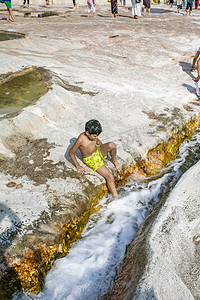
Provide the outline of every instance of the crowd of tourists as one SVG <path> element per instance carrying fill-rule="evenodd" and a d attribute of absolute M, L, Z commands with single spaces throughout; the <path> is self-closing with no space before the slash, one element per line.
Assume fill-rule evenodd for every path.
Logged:
<path fill-rule="evenodd" d="M 197 11 L 199 4 L 199 0 L 188 0 L 167 0 L 169 1 L 164 0 L 164 4 L 170 5 L 172 8 L 174 4 L 177 8 L 177 13 L 181 13 L 180 12 L 181 9 L 185 8 L 185 14 L 190 16 L 193 8 L 194 3 L 195 5 L 195 11 Z M 147 11 L 149 15 L 150 13 L 150 1 L 152 0 L 131 0 L 132 4 L 132 14 L 135 19 L 136 19 L 141 16 L 142 16 L 142 7 L 141 7 L 143 4 L 143 16 L 145 16 Z M 116 17 L 118 13 L 118 7 L 117 0 L 106 0 L 111 3 L 111 10 L 112 16 Z M 87 0 L 88 8 L 88 17 L 92 11 L 95 18 L 95 8 L 96 0 Z M 126 5 L 126 0 L 119 0 L 121 5 L 121 6 L 125 7 Z M 76 8 L 78 7 L 76 1 L 77 0 L 73 0 L 74 7 Z"/>
<path fill-rule="evenodd" d="M 172 8 L 174 4 L 177 8 L 177 14 L 178 12 L 179 14 L 181 9 L 185 8 L 185 14 L 190 16 L 193 9 L 193 5 L 195 4 L 195 11 L 197 11 L 199 4 L 199 0 L 188 0 L 167 0 L 169 1 L 164 0 L 163 4 L 170 5 Z M 135 19 L 142 16 L 142 4 L 143 6 L 143 16 L 145 16 L 147 11 L 149 15 L 150 13 L 150 1 L 152 0 L 131 0 L 132 4 L 132 14 Z M 116 17 L 118 13 L 118 7 L 117 0 L 109 0 L 107 1 L 111 3 L 111 13 L 113 17 Z M 92 12 L 94 17 L 95 17 L 95 8 L 96 0 L 87 0 L 88 8 L 88 18 L 91 12 Z M 121 6 L 125 7 L 126 5 L 126 0 L 119 0 L 121 5 Z M 77 5 L 76 0 L 73 0 L 74 7 L 77 8 Z"/>
<path fill-rule="evenodd" d="M 197 11 L 199 4 L 199 0 L 163 0 L 163 3 L 170 6 L 172 8 L 174 4 L 177 8 L 177 13 L 181 13 L 180 12 L 181 9 L 185 8 L 185 14 L 190 16 L 194 5 L 195 11 Z M 142 4 L 143 6 L 143 16 L 145 16 L 147 11 L 149 15 L 150 13 L 150 6 L 151 0 L 131 0 L 132 4 L 132 9 L 131 7 L 133 17 L 136 19 L 142 16 Z M 11 21 L 15 22 L 14 18 L 11 4 L 11 0 L 0 0 L 0 3 L 4 3 L 6 5 L 7 9 L 7 22 Z M 88 10 L 88 16 L 89 18 L 91 12 L 92 12 L 94 17 L 95 17 L 96 5 L 96 0 L 87 0 Z M 111 16 L 116 17 L 118 13 L 118 5 L 117 0 L 106 0 L 111 3 Z M 24 9 L 27 1 L 27 8 L 29 8 L 29 0 L 24 0 L 22 6 Z M 119 0 L 121 5 L 121 6 L 125 7 L 126 5 L 126 0 Z M 44 6 L 49 8 L 50 4 L 49 0 L 45 0 Z M 74 8 L 78 7 L 76 0 L 72 0 Z M 53 5 L 53 0 L 52 0 L 51 4 Z"/>

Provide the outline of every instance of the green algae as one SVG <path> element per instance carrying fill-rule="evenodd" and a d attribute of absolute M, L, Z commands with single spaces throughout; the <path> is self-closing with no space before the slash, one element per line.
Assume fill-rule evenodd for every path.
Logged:
<path fill-rule="evenodd" d="M 44 81 L 43 76 L 37 70 L 33 70 L 22 75 L 14 77 L 12 80 L 7 81 L 0 85 L 0 114 L 4 114 L 11 113 L 18 111 L 27 106 L 34 103 L 42 96 L 47 93 L 48 89 L 47 85 Z"/>
<path fill-rule="evenodd" d="M 0 41 L 3 41 L 17 39 L 23 38 L 26 36 L 23 34 L 15 33 L 0 31 Z"/>

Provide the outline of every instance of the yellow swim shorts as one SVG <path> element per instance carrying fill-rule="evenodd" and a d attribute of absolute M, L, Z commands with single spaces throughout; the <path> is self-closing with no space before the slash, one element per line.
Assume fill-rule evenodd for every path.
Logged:
<path fill-rule="evenodd" d="M 103 157 L 100 150 L 100 145 L 97 145 L 97 149 L 95 153 L 92 155 L 88 157 L 84 158 L 83 157 L 83 161 L 84 163 L 95 171 L 100 167 L 104 165 L 104 163 L 103 159 L 104 159 L 108 156 Z"/>

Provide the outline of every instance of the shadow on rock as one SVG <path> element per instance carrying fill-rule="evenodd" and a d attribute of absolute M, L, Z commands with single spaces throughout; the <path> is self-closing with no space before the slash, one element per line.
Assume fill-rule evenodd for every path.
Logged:
<path fill-rule="evenodd" d="M 182 86 L 186 87 L 189 92 L 193 94 L 197 93 L 196 92 L 196 89 L 193 87 L 187 84 L 182 84 Z"/>
<path fill-rule="evenodd" d="M 20 288 L 20 283 L 18 279 L 18 275 L 12 267 L 10 267 L 9 263 L 6 258 L 5 255 L 6 249 L 7 249 L 11 246 L 14 239 L 20 231 L 22 225 L 21 221 L 15 213 L 8 207 L 4 204 L 0 202 L 0 226 L 1 228 L 6 227 L 6 228 L 0 235 L 0 276 L 1 280 L 0 287 L 0 299 L 9 299 L 9 298 L 12 294 L 12 293 Z M 14 283 L 13 285 L 12 287 L 12 283 Z"/>
<path fill-rule="evenodd" d="M 74 165 L 69 155 L 70 150 L 73 146 L 75 143 L 77 139 L 77 138 L 74 137 L 70 139 L 70 144 L 68 146 L 64 155 L 65 159 L 70 162 L 70 163 Z M 82 161 L 82 157 L 81 153 L 79 149 L 77 149 L 76 153 L 75 151 L 75 156 Z"/>
<path fill-rule="evenodd" d="M 192 78 L 194 78 L 194 76 L 191 71 L 191 63 L 180 61 L 179 64 L 182 68 L 182 70 L 186 73 Z"/>
<path fill-rule="evenodd" d="M 149 290 L 147 290 L 140 293 L 136 293 L 138 294 L 131 299 L 135 300 L 158 300 L 158 299 L 155 295 L 153 290 L 151 289 Z"/>

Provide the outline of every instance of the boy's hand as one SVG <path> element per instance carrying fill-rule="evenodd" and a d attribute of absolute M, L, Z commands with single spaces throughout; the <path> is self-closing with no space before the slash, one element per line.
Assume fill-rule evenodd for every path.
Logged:
<path fill-rule="evenodd" d="M 78 166 L 77 168 L 77 172 L 83 174 L 87 172 L 86 168 L 84 167 Z"/>

